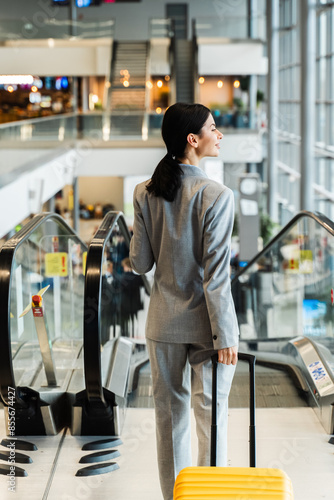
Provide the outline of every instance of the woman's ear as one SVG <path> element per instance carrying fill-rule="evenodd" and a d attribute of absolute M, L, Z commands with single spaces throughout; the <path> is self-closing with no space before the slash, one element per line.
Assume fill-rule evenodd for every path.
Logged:
<path fill-rule="evenodd" d="M 191 146 L 196 148 L 198 147 L 198 143 L 197 136 L 196 134 L 190 133 L 187 137 L 187 141 Z"/>

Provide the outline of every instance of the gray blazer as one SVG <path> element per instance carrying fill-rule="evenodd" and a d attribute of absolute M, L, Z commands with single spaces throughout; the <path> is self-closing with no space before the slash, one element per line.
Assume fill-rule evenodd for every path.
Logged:
<path fill-rule="evenodd" d="M 219 349 L 237 345 L 239 332 L 230 286 L 230 244 L 234 215 L 234 204 L 233 193 L 229 188 L 209 179 L 200 168 L 189 165 L 180 165 L 183 171 L 182 184 L 173 203 L 148 193 L 145 182 L 136 186 L 134 193 L 134 220 L 133 235 L 130 246 L 130 258 L 133 269 L 140 274 L 144 274 L 156 266 L 146 326 L 146 337 L 158 341 L 184 343 L 196 343 L 209 342 L 212 338 L 214 348 Z"/>

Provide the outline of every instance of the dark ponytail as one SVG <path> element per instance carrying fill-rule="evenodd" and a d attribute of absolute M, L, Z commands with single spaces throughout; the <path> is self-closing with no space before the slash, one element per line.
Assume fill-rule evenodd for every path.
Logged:
<path fill-rule="evenodd" d="M 158 164 L 147 187 L 148 191 L 156 196 L 160 196 L 169 201 L 174 201 L 177 191 L 181 185 L 181 176 L 183 172 L 178 162 L 173 157 L 171 153 L 167 153 Z"/>
<path fill-rule="evenodd" d="M 189 133 L 199 134 L 202 128 L 209 116 L 211 110 L 200 104 L 190 104 L 176 103 L 168 108 L 164 116 L 162 127 L 162 136 L 167 148 L 167 153 L 158 164 L 146 189 L 151 193 L 157 197 L 161 196 L 168 201 L 174 201 L 178 190 L 181 187 L 183 171 L 179 164 L 184 157 L 187 144 L 187 138 Z"/>

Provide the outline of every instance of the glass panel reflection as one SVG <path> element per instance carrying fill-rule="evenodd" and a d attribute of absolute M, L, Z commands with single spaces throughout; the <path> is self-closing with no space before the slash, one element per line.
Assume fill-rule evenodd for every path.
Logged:
<path fill-rule="evenodd" d="M 333 315 L 333 295 L 334 239 L 328 231 L 313 219 L 304 217 L 297 222 L 249 268 L 232 282 L 232 291 L 235 301 L 242 340 L 249 341 L 258 340 L 292 338 L 301 335 L 308 336 L 325 344 L 334 352 Z"/>
<path fill-rule="evenodd" d="M 116 225 L 111 235 L 104 248 L 104 254 L 102 266 L 101 320 L 101 343 L 104 344 L 111 338 L 117 337 L 121 335 L 135 339 L 144 339 L 145 335 L 145 310 L 148 297 L 146 294 L 142 277 L 136 274 L 132 271 L 129 257 L 129 249 L 124 237 L 121 233 L 119 227 Z"/>
<path fill-rule="evenodd" d="M 84 285 L 83 262 L 86 250 L 82 242 L 63 225 L 60 220 L 47 219 L 32 232 L 17 248 L 12 266 L 10 296 L 10 326 L 14 372 L 17 385 L 46 385 L 45 373 L 42 367 L 42 358 L 33 314 L 31 310 L 24 316 L 20 317 L 21 313 L 32 302 L 32 296 L 37 294 L 42 288 L 49 286 L 42 298 L 43 309 L 46 328 L 49 341 L 53 346 L 53 353 L 58 378 L 57 383 L 61 386 L 78 353 L 79 346 L 82 342 L 83 332 L 83 309 Z"/>
<path fill-rule="evenodd" d="M 149 300 L 149 285 L 145 278 L 136 274 L 132 271 L 129 256 L 129 237 L 122 215 L 119 224 L 115 224 L 103 243 L 103 256 L 101 266 L 101 294 L 99 304 L 100 322 L 99 320 L 101 351 L 101 378 L 102 386 L 110 390 L 115 394 L 118 407 L 118 430 L 122 428 L 124 421 L 127 404 L 127 396 L 133 389 L 134 382 L 133 378 L 136 366 L 146 362 L 147 358 L 145 335 L 145 326 Z"/>

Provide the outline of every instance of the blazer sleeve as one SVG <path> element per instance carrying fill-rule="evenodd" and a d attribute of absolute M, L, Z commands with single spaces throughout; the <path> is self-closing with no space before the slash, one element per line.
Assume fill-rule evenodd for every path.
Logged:
<path fill-rule="evenodd" d="M 148 235 L 140 206 L 137 197 L 137 186 L 134 192 L 133 202 L 134 206 L 134 218 L 133 235 L 130 242 L 130 260 L 133 270 L 139 274 L 144 274 L 152 269 L 154 262 L 154 258 Z"/>
<path fill-rule="evenodd" d="M 230 189 L 226 188 L 217 198 L 213 205 L 206 212 L 204 224 L 203 247 L 203 266 L 204 272 L 203 285 L 206 302 L 211 325 L 213 344 L 215 349 L 220 349 L 234 346 L 238 344 L 239 329 L 232 296 L 230 282 L 230 244 L 234 219 L 234 202 L 233 193 Z"/>

